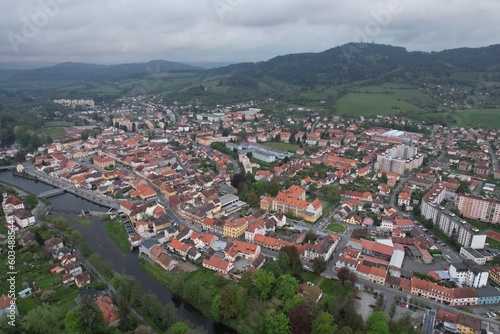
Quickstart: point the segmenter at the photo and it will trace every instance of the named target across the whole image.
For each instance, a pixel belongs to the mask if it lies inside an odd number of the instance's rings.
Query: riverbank
[[[181,297],[201,312],[207,317],[213,318],[214,312],[213,306],[214,301],[221,295],[222,291],[225,286],[231,286],[236,291],[247,293],[246,289],[239,288],[235,282],[227,279],[206,268],[201,268],[194,272],[188,273],[180,271],[171,273],[167,272],[158,265],[152,263],[146,259],[140,259],[139,263],[143,270],[150,275],[161,284],[167,286],[171,292]],[[260,311],[263,308],[256,308],[250,311],[245,310],[245,317],[229,319],[221,322],[224,326],[228,326],[241,334],[252,334],[258,332],[260,321]],[[246,297],[240,296],[240,303],[247,303]],[[252,298],[250,301],[252,304],[260,302]],[[244,312],[239,312],[242,316]]]
[[[132,249],[131,245],[128,239],[128,235],[123,224],[118,216],[108,221],[105,224],[105,230],[107,234],[125,253],[129,254]]]
[[[106,213],[107,209],[69,193],[50,198],[55,211],[65,211],[59,215],[70,220],[70,227],[80,233],[85,243],[81,245],[80,252],[91,261],[102,260],[94,266],[109,280],[117,275],[126,275],[136,280],[159,299],[161,306],[169,305],[172,301],[172,294],[165,285],[160,284],[142,269],[138,261],[138,249],[134,250],[128,254],[124,253],[122,249],[114,243],[105,231],[105,224],[97,217],[90,218],[94,221],[89,227],[71,221],[79,218],[78,213],[70,213],[70,211],[78,212],[82,210],[87,212],[102,211]],[[203,328],[208,334],[231,333],[237,333],[232,329],[218,323],[214,323],[209,317],[205,317],[202,313],[190,305],[181,298],[175,298],[175,309],[181,320],[191,324],[195,327]],[[44,183],[17,177],[9,171],[0,172],[0,179],[18,188],[25,189],[35,195],[53,188]]]

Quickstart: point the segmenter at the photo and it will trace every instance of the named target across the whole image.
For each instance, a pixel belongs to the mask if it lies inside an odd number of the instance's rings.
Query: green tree
[[[280,189],[280,187],[279,182],[275,179],[274,179],[270,182],[268,190],[270,195],[273,196],[273,197],[277,195]]]
[[[320,312],[312,322],[312,329],[311,333],[314,334],[336,334],[337,330],[337,326],[334,322],[334,318],[330,313],[326,312]]]
[[[316,257],[312,262],[312,266],[313,272],[317,275],[319,275],[324,272],[327,268],[327,262],[321,257]]]
[[[278,280],[276,280],[274,292],[274,296],[284,301],[292,298],[298,293],[299,289],[298,281],[292,276],[288,274],[280,276]]]
[[[325,196],[327,197],[328,201],[334,204],[336,204],[340,199],[340,190],[334,185],[330,185],[322,187],[322,191]]]
[[[82,327],[86,332],[90,334],[97,333],[101,331],[106,327],[102,313],[98,306],[94,302],[90,297],[86,296],[81,299],[80,304],[78,308],[78,314],[82,320]]]
[[[71,231],[70,238],[73,243],[77,245],[79,245],[83,242],[83,238],[80,232],[76,230],[72,230],[74,231]]]
[[[167,333],[170,334],[184,334],[189,331],[190,328],[189,325],[184,322],[176,322],[168,329]]]
[[[273,274],[261,269],[261,270],[257,271],[253,276],[254,281],[253,284],[254,290],[261,299],[267,299],[274,283],[276,279]]]
[[[66,333],[71,334],[85,334],[85,332],[83,328],[83,321],[81,317],[78,312],[78,308],[74,308],[66,314],[64,321],[65,329]]]
[[[129,303],[124,296],[119,295],[116,299],[117,299],[116,304],[118,308],[119,312],[119,320],[118,329],[123,332],[131,331],[136,327],[137,323],[136,319],[131,315],[131,309]]]
[[[188,282],[184,287],[183,295],[185,299],[191,303],[196,305],[200,302],[201,298],[200,288],[201,288],[199,285],[193,282]]]
[[[38,203],[38,201],[37,197],[33,194],[28,194],[24,200],[23,203],[26,209],[30,211],[36,207]]]
[[[317,190],[317,184],[313,182],[314,183],[312,183],[308,186],[308,190],[310,194],[314,194]]]
[[[21,321],[22,327],[26,333],[41,334],[49,333],[53,333],[54,328],[54,324],[58,322],[60,312],[58,307],[46,304],[44,304],[31,310],[23,317]]]
[[[385,184],[387,183],[388,179],[386,172],[383,172],[381,175],[380,182],[384,183]]]
[[[225,320],[235,317],[238,313],[239,310],[237,302],[238,302],[237,297],[236,291],[232,285],[227,285],[222,288],[220,296],[220,302],[219,313],[222,319]]]
[[[278,261],[284,273],[289,273],[293,275],[297,279],[300,281],[302,280],[302,265],[298,251],[296,247],[292,246],[285,246],[280,249],[278,256]],[[280,258],[283,257],[283,259]]]
[[[176,308],[175,304],[171,301],[162,309],[162,316],[161,318],[163,326],[166,328],[170,327],[170,326],[179,321],[179,317]]]
[[[247,202],[250,207],[257,207],[259,204],[259,196],[253,191],[249,193],[247,198]]]
[[[369,317],[367,321],[367,325],[368,329],[367,334],[388,334],[391,332],[390,331],[387,319],[384,313],[380,311],[376,311]]]
[[[148,292],[142,296],[142,302],[141,300],[142,308],[146,314],[152,318],[155,322],[160,323],[161,323],[162,319],[161,319],[163,308],[161,303],[158,297],[154,294],[150,292]]]
[[[273,309],[268,309],[265,311],[264,324],[264,332],[267,334],[287,334],[291,333],[289,321],[286,315]]]

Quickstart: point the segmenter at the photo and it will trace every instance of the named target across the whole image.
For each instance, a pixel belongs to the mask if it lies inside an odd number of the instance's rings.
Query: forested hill
[[[100,65],[70,62],[58,64],[53,66],[19,72],[9,77],[9,80],[16,81],[60,81],[83,82],[103,82],[118,81],[136,77],[142,77],[158,73],[172,71],[200,70],[200,67],[162,60],[154,60],[147,63],[134,63],[115,65]]]
[[[381,78],[389,81],[393,79],[406,81],[422,78],[450,78],[455,74],[462,72],[493,72],[498,76],[500,69],[500,45],[496,45],[479,48],[462,48],[429,53],[413,51],[409,53],[405,48],[386,45],[361,43],[350,43],[318,53],[304,53],[279,56],[264,62],[237,64],[214,70],[214,73],[247,75],[257,79],[262,75],[266,75],[290,84],[309,87],[320,85],[337,85],[362,80]]]

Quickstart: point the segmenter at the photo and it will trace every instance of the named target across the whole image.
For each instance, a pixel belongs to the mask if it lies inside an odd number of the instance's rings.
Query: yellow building
[[[246,218],[241,218],[235,222],[226,222],[224,226],[224,235],[230,238],[236,239],[243,235],[248,227],[248,222]]]

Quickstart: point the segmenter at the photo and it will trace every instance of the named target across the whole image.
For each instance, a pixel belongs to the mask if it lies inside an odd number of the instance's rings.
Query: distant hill
[[[200,70],[200,67],[162,60],[154,60],[147,63],[134,63],[115,65],[99,65],[80,63],[67,62],[48,67],[46,67],[19,72],[9,77],[9,80],[16,81],[59,81],[82,82],[107,82],[118,81],[134,77],[136,78],[150,75],[156,73],[172,71]]]
[[[488,94],[478,97],[482,104],[476,101],[475,107],[495,107],[500,105],[500,44],[478,48],[461,48],[436,52],[408,51],[402,47],[369,43],[350,43],[316,53],[302,53],[277,56],[266,61],[239,63],[221,67],[221,63],[200,62],[196,65],[157,60],[144,63],[135,63],[116,65],[101,65],[77,63],[66,63],[30,70],[0,71],[0,88],[17,90],[42,89],[49,92],[53,98],[77,98],[83,95],[97,100],[141,93],[161,93],[169,101],[188,101],[196,98],[210,105],[238,102],[271,97],[275,99],[333,110],[337,100],[348,93],[350,88],[355,90],[362,86],[379,85],[386,83],[408,84],[414,87],[422,87],[428,84],[468,86],[480,95],[487,85]],[[428,105],[424,103],[418,104],[423,108],[434,108],[438,102]],[[485,96],[490,100],[483,102]],[[325,91],[320,94],[313,91]]]
[[[215,73],[244,75],[255,78],[266,75],[290,84],[308,87],[323,85],[338,85],[362,80],[377,79],[400,79],[406,81],[423,77],[440,78],[449,78],[457,72],[500,72],[500,45],[495,45],[479,48],[464,48],[427,53],[423,52],[408,52],[405,48],[387,45],[360,43],[350,43],[317,53],[304,53],[279,56],[263,62],[235,64],[215,70]]]

